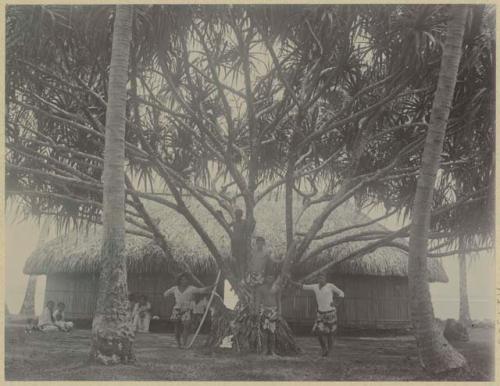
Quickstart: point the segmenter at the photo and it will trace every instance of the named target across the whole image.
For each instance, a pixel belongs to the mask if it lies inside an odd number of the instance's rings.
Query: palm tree
[[[28,317],[35,317],[35,300],[37,280],[37,275],[30,275],[28,280],[28,284],[26,290],[25,295],[22,306],[21,305],[20,315]],[[42,227],[37,244],[37,247],[41,247],[46,241],[49,234],[50,228],[50,223],[49,218],[46,218],[43,223]]]
[[[124,178],[125,120],[130,46],[133,8],[129,5],[117,5],[115,14],[106,116],[103,183],[104,187],[103,200],[103,228],[102,265],[99,281],[99,291],[92,329],[92,338],[91,359],[105,364],[130,361],[134,358],[132,349],[133,333],[127,316],[128,300],[126,261],[124,253],[125,247],[125,222],[124,205],[125,201]]]
[[[464,242],[462,238],[460,238],[459,243],[459,249],[460,251],[458,256],[459,262],[459,292],[460,296],[459,317],[459,321],[465,326],[470,326],[471,320],[469,306],[468,292],[467,285],[467,268],[466,264],[467,262],[466,255],[463,251],[465,248]]]
[[[410,235],[409,280],[411,302],[411,315],[414,325],[419,355],[423,366],[428,372],[437,373],[463,367],[466,363],[465,358],[450,345],[436,327],[427,276],[428,235],[430,224],[430,216],[433,199],[433,193],[437,171],[440,165],[440,159],[449,115],[452,103],[459,65],[462,52],[462,44],[466,18],[467,8],[463,6],[453,6],[451,10],[452,16],[447,28],[447,35],[442,57],[439,77],[432,108],[429,128],[427,133],[415,198],[413,206],[413,216]]]

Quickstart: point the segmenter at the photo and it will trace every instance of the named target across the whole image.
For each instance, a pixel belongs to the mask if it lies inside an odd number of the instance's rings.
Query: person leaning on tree
[[[318,283],[312,284],[307,284],[293,283],[294,286],[303,289],[303,290],[314,291],[318,309],[317,310],[317,317],[312,329],[312,333],[317,336],[321,347],[321,356],[327,357],[333,346],[333,338],[337,331],[337,312],[334,297],[337,296],[344,299],[344,292],[337,287],[332,283],[327,283],[327,278],[325,273],[320,273],[318,276]]]
[[[137,304],[133,322],[134,327],[136,332],[147,333],[149,332],[149,328],[152,315],[151,314],[151,304],[148,300],[146,295],[141,295]]]

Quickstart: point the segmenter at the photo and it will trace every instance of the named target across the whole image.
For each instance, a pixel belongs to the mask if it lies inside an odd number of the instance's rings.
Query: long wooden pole
[[[199,333],[209,311],[211,303],[213,300],[217,287],[221,274],[221,270],[219,270],[216,280],[214,284],[214,288],[212,290],[211,295],[207,304],[204,314],[196,331],[190,343],[187,347],[189,349],[193,344]]]

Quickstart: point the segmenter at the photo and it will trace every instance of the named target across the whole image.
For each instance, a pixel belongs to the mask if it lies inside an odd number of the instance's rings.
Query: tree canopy
[[[447,17],[447,5],[201,6],[150,5],[134,7],[134,17],[126,133],[128,232],[156,240],[168,255],[168,235],[163,235],[143,202],[152,201],[176,210],[192,224],[230,281],[236,275],[223,261],[215,241],[211,239],[183,199],[188,194],[208,210],[216,224],[230,237],[235,208],[243,207],[249,223],[255,222],[252,211],[266,196],[285,194],[288,249],[286,270],[337,244],[333,234],[322,233],[323,224],[344,202],[353,201],[361,208],[383,205],[386,213],[375,221],[394,216],[410,217],[425,135],[438,74]],[[7,162],[6,186],[8,197],[15,197],[20,209],[33,216],[55,215],[62,225],[100,223],[102,207],[102,173],[107,81],[111,46],[112,12],[109,6],[9,6],[7,12],[7,104],[6,130]],[[467,249],[491,248],[493,223],[494,37],[489,7],[471,6],[454,103],[446,136],[433,213],[430,256],[453,254],[460,235],[466,235]],[[407,226],[393,232],[373,233],[364,231],[360,223],[358,235],[349,236],[352,241],[369,240],[369,245],[326,265],[324,269],[384,245],[407,250],[407,246],[394,240],[409,236]],[[327,201],[324,209],[302,234],[295,230],[300,218],[293,218],[294,197],[301,197],[301,211]],[[323,247],[311,249],[312,240],[324,240]]]

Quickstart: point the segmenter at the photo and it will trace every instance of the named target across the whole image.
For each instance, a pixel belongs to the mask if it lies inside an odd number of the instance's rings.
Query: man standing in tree
[[[248,268],[248,272],[246,278],[246,282],[250,287],[255,287],[264,283],[264,277],[267,265],[270,258],[268,252],[265,248],[265,239],[259,235],[256,239],[256,245],[251,254],[249,261]]]
[[[343,298],[345,293],[333,284],[327,282],[326,273],[321,273],[318,277],[318,284],[304,284],[294,283],[296,287],[306,290],[314,291],[318,309],[317,310],[317,317],[312,330],[313,334],[317,335],[321,348],[323,357],[327,357],[333,345],[333,336],[337,331],[337,313],[334,301],[334,296],[336,295],[341,298]]]
[[[271,275],[266,275],[264,283],[257,288],[256,293],[256,301],[257,309],[260,313],[260,327],[264,333],[265,342],[266,342],[267,355],[276,355],[276,330],[279,317],[279,294],[280,290],[279,285],[273,283],[275,278]]]

